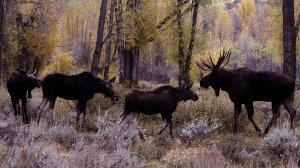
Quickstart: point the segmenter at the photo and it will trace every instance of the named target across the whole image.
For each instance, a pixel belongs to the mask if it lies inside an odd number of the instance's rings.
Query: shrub
[[[42,126],[41,127],[30,123],[29,127],[25,125],[18,126],[16,129],[16,134],[13,140],[13,144],[10,148],[10,152],[6,154],[6,158],[4,158],[1,166],[6,167],[59,167],[63,167],[64,159],[57,150],[48,145],[43,145],[43,143],[36,143],[36,140],[43,135],[41,130],[43,130],[44,126],[42,122]]]
[[[82,150],[93,143],[94,141],[94,139],[90,137],[86,136],[84,136],[77,139],[74,149],[75,147],[75,150],[81,151]]]
[[[46,75],[47,74],[55,72],[58,72],[66,74],[70,74],[73,68],[72,62],[73,64],[73,58],[72,54],[71,54],[67,52],[60,52],[53,56],[52,57],[50,64],[46,67],[44,72],[42,73]]]
[[[5,114],[5,113],[1,111],[0,114],[0,129],[3,129],[16,124],[17,122],[14,115],[13,114],[12,110],[11,108],[11,112],[7,114]]]
[[[98,116],[95,124],[98,128],[98,132],[94,142],[86,143],[86,141],[82,139],[76,145],[79,150],[73,153],[71,157],[70,156],[71,162],[76,167],[142,167],[144,163],[138,159],[137,154],[133,147],[136,138],[138,138],[138,132],[135,126],[131,125],[116,123],[108,120],[107,115],[108,111],[102,116]]]
[[[217,130],[217,129],[221,127],[221,124],[219,123],[214,123],[210,125],[209,125],[207,120],[199,120],[195,122],[191,122],[187,123],[180,129],[179,134],[180,139],[185,142],[191,142],[194,140],[202,140],[206,138],[210,138],[213,132]]]
[[[223,155],[222,156],[222,152],[218,150],[214,145],[210,150],[202,150],[202,151],[197,153],[195,157],[195,166],[193,167],[207,167],[222,168],[227,167],[226,165],[226,161]]]
[[[76,131],[74,127],[68,124],[59,124],[51,127],[44,133],[44,137],[48,140],[53,140],[62,145],[68,149],[70,149],[72,146],[76,141]]]
[[[222,154],[222,152],[218,150],[216,146],[215,145],[209,149],[203,148],[191,148],[185,149],[187,148],[176,150],[172,150],[170,153],[169,151],[165,157],[164,155],[163,161],[166,162],[166,167],[185,168],[185,167],[190,168],[195,167],[199,168],[204,167],[212,167],[216,168],[227,167],[226,159],[225,158]]]
[[[97,138],[97,142],[102,144],[107,149],[112,150],[116,150],[117,145],[118,146],[128,148],[134,142],[137,137],[138,139],[138,131],[136,128],[136,124],[125,124],[127,123],[121,124],[117,122],[115,123],[107,120],[107,111],[103,117],[97,117],[96,126],[98,127]]]
[[[261,167],[266,167],[266,166],[271,164],[269,156],[265,155],[262,151],[252,144],[246,143],[245,144],[244,139],[241,139],[237,137],[232,137],[224,139],[219,145],[219,148],[224,156],[229,159],[235,164],[239,163],[240,164],[249,166],[254,167],[258,166]]]
[[[53,148],[47,147],[41,147],[34,143],[31,143],[20,147],[16,146],[13,147],[13,151],[12,155],[8,159],[7,163],[9,167],[44,167],[48,168],[53,167],[58,167],[63,164],[63,159],[56,150],[51,149]]]
[[[3,163],[9,154],[10,149],[6,141],[2,140],[0,140],[0,163],[2,163]],[[1,167],[1,164],[0,165]]]
[[[290,128],[290,124],[287,122],[286,122],[281,125],[281,126],[276,128],[272,128],[269,133],[268,133],[264,139],[264,142],[267,146],[270,149],[276,154],[287,156],[290,156],[298,153],[299,149],[298,138],[298,134],[295,130],[291,129]]]

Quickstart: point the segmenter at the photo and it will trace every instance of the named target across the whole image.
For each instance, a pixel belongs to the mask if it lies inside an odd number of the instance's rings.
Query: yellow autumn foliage
[[[238,5],[237,9],[239,17],[240,17],[242,28],[244,31],[248,30],[251,23],[252,22],[255,11],[255,4],[254,0],[242,0],[240,4]]]
[[[44,71],[43,70],[43,75],[46,75],[50,73],[56,73],[71,74],[73,67],[73,58],[72,54],[71,54],[67,52],[60,52],[56,54],[51,58],[50,64],[47,66],[46,67]]]

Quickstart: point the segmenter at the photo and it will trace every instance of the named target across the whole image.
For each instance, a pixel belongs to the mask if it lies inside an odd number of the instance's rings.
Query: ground
[[[55,118],[56,124],[52,127],[48,122],[47,109],[44,110],[41,123],[37,126],[34,120],[34,113],[42,97],[41,89],[34,89],[32,99],[28,101],[28,110],[33,117],[32,122],[28,125],[23,125],[19,117],[14,117],[7,89],[2,85],[0,91],[0,159],[1,167],[225,167],[240,166],[263,167],[297,167],[299,154],[298,137],[299,122],[296,123],[296,131],[290,129],[286,124],[285,118],[289,118],[282,108],[282,116],[278,125],[272,128],[269,136],[258,136],[250,122],[249,123],[244,107],[239,124],[239,132],[236,136],[232,134],[232,127],[233,105],[224,91],[216,98],[212,89],[202,90],[198,85],[194,83],[193,90],[199,95],[199,100],[195,102],[189,101],[180,103],[173,117],[175,140],[169,139],[167,128],[161,136],[154,134],[163,124],[160,115],[148,116],[141,116],[138,123],[120,126],[118,122],[118,117],[123,111],[123,98],[131,89],[117,85],[113,86],[122,98],[117,104],[112,104],[109,99],[98,93],[88,104],[88,112],[87,122],[83,125],[75,125],[76,102],[61,99],[57,99],[55,110]],[[262,130],[266,126],[269,118],[263,115],[266,110],[271,117],[270,104],[256,101],[254,119]],[[142,82],[139,89],[152,89],[159,85]],[[136,124],[145,135],[146,141],[142,141],[137,137]],[[182,133],[184,128],[196,131],[191,137],[184,137]],[[297,109],[300,102],[300,92],[296,91],[294,104]],[[212,126],[217,123],[217,127],[213,130]],[[280,136],[280,143],[275,146]],[[196,123],[191,127],[190,122]]]

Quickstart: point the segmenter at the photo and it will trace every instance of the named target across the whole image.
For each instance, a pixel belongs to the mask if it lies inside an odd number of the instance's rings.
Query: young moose
[[[50,111],[49,116],[52,123],[54,122],[53,115],[53,111],[55,104],[56,98],[58,97],[69,100],[78,100],[77,109],[77,115],[76,120],[77,124],[81,113],[83,113],[83,122],[85,121],[86,109],[87,101],[91,100],[95,93],[102,93],[106,96],[111,98],[114,101],[118,101],[119,97],[112,89],[112,84],[115,80],[115,77],[108,82],[104,81],[98,77],[94,77],[91,73],[85,72],[75,75],[69,76],[62,74],[57,73],[48,75],[44,78],[42,85],[43,94],[43,98],[38,108],[37,115],[37,123],[39,123],[42,111],[50,100],[50,106],[49,104]]]
[[[130,93],[126,95],[125,100],[125,106],[124,111],[121,115],[121,121],[122,123],[130,113],[134,113],[134,117],[136,120],[140,113],[148,115],[156,114],[160,113],[165,124],[158,132],[157,134],[161,134],[165,128],[169,126],[169,131],[171,138],[173,138],[172,129],[172,114],[176,109],[178,102],[183,101],[191,100],[195,101],[198,100],[198,96],[191,89],[191,85],[184,84],[180,87],[175,88],[171,86],[163,86],[156,89],[152,91],[144,91],[134,90]],[[144,140],[143,134],[139,131],[140,138]]]
[[[248,113],[248,119],[253,125],[256,130],[260,135],[261,131],[254,121],[253,118],[254,110],[253,105],[253,101],[265,101],[272,102],[272,106],[273,116],[271,120],[263,133],[267,134],[269,130],[272,125],[280,115],[279,108],[282,103],[288,112],[289,112],[291,120],[291,127],[294,128],[294,120],[296,112],[292,104],[292,97],[294,90],[295,85],[294,80],[287,76],[279,73],[271,72],[258,72],[250,70],[246,68],[242,68],[235,70],[229,70],[223,69],[229,61],[231,53],[231,51],[224,51],[220,53],[220,57],[216,64],[214,64],[211,58],[209,63],[205,62],[202,59],[201,62],[196,62],[199,68],[206,71],[211,71],[211,73],[203,78],[200,82],[200,86],[207,89],[210,85],[214,90],[216,96],[219,96],[220,89],[221,89],[227,92],[231,101],[234,103],[234,121],[233,132],[236,133],[237,132],[237,128],[239,116],[241,112],[241,108],[242,104],[244,104]]]
[[[21,98],[22,104],[23,118],[23,122],[27,124],[29,123],[26,106],[27,104],[27,99],[26,95],[28,91],[28,98],[31,98],[31,92],[34,88],[39,87],[40,87],[42,82],[34,77],[36,71],[35,71],[31,74],[26,74],[28,73],[22,70],[23,69],[18,68],[11,76],[8,81],[7,84],[8,91],[11,97],[11,101],[13,106],[14,114],[15,116],[20,115],[20,108],[19,101]]]

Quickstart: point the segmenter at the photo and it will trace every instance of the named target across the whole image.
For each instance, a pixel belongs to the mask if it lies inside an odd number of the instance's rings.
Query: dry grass
[[[29,125],[23,125],[20,117],[14,118],[9,96],[5,88],[0,86],[0,167],[127,167],[231,167],[235,166],[246,167],[297,167],[299,155],[284,156],[272,149],[265,142],[268,137],[258,137],[253,127],[247,118],[246,112],[244,108],[241,116],[238,136],[232,136],[232,126],[233,106],[225,92],[221,92],[220,97],[215,97],[213,90],[200,90],[196,83],[194,90],[199,94],[199,101],[180,102],[174,115],[174,128],[175,140],[168,139],[167,130],[160,137],[154,134],[163,124],[159,115],[149,116],[142,115],[139,120],[139,128],[146,136],[147,141],[143,142],[137,138],[136,125],[121,126],[117,124],[118,117],[123,110],[123,98],[119,103],[112,105],[109,99],[105,98],[101,94],[97,94],[93,100],[88,103],[87,124],[81,129],[75,123],[76,102],[58,99],[55,108],[55,117],[56,125],[52,126],[48,123],[47,109],[43,112],[42,121],[38,126],[33,120]],[[194,137],[189,144],[182,143],[179,137],[179,133],[186,123],[204,120],[210,126],[218,122],[222,126],[204,138]],[[255,104],[255,112],[254,119],[263,129],[267,124],[264,118],[265,103],[259,102]],[[40,89],[33,91],[33,99],[28,102],[28,111],[34,114],[35,109],[41,101],[42,94]],[[114,89],[123,97],[131,90],[117,85]],[[142,89],[149,90],[160,85],[142,82]],[[300,92],[296,92],[295,106],[300,105]],[[274,141],[277,128],[271,128],[270,132]],[[298,134],[293,138],[294,142],[299,142]],[[296,131],[300,125],[296,123]],[[281,133],[287,131],[281,130]]]

